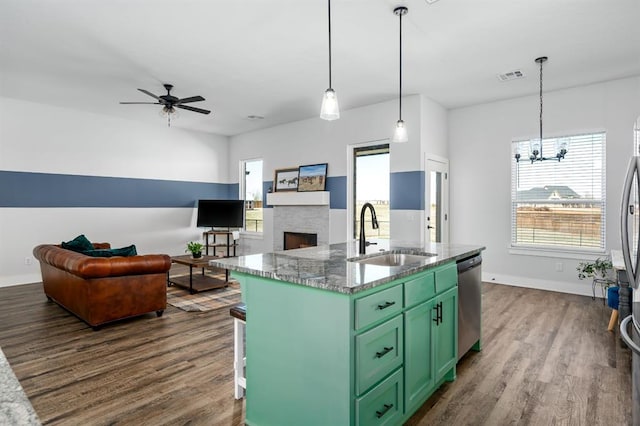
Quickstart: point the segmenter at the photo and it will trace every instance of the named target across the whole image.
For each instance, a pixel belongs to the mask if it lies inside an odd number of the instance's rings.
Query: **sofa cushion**
[[[83,251],[82,253],[88,256],[97,257],[103,257],[124,256],[124,257],[137,255],[137,253],[135,245],[132,245],[120,248],[106,249],[96,249]]]
[[[89,250],[94,250],[93,244],[86,238],[83,233],[72,240],[67,242],[62,242],[61,245],[62,248],[78,252],[83,252]]]

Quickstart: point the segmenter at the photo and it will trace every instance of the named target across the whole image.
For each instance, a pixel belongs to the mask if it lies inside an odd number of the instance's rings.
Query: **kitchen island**
[[[457,358],[457,276],[456,261],[481,252],[484,246],[429,244],[422,247],[380,241],[378,246],[368,246],[366,255],[359,255],[357,243],[345,243],[211,261],[211,265],[229,269],[241,285],[243,300],[247,306],[246,347],[246,374],[247,380],[246,425],[318,424],[331,425],[400,424],[410,417],[445,380],[455,380],[455,365]]]

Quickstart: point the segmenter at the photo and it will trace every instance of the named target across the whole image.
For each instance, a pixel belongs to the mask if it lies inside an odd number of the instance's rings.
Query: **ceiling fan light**
[[[321,108],[320,114],[320,118],[326,120],[330,121],[334,120],[339,119],[340,115],[338,101],[336,92],[330,88],[324,92]]]
[[[159,115],[164,118],[166,118],[170,115],[172,119],[176,119],[180,117],[179,111],[175,108],[172,106],[165,106],[159,111]]]
[[[398,120],[396,124],[395,130],[392,138],[392,142],[397,143],[403,143],[408,142],[408,135],[407,130],[405,124],[403,120]]]

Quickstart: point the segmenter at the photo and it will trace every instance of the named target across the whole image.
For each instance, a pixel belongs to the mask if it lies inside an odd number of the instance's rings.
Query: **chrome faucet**
[[[369,242],[365,240],[364,224],[364,219],[365,211],[368,207],[370,209],[372,217],[372,225],[373,229],[378,229],[379,227],[375,211],[373,205],[367,202],[362,207],[360,215],[360,222],[359,245],[359,254],[365,254],[366,250],[366,247],[372,244],[378,244]]]

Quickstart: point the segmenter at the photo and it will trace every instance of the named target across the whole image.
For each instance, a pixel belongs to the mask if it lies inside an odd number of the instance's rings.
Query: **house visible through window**
[[[246,160],[241,162],[241,192],[245,201],[245,231],[263,233],[263,207],[262,203],[263,197],[263,183],[262,179],[263,173],[263,162],[260,158],[253,160]]]
[[[554,156],[557,138],[569,143],[567,155],[560,161],[551,160],[531,162],[528,158],[529,141],[513,141],[513,151],[521,153],[520,161],[516,162],[512,156],[511,229],[512,247],[523,247],[594,251],[605,250],[605,214],[606,210],[605,189],[605,132],[556,138],[544,139],[542,149],[545,156]]]

